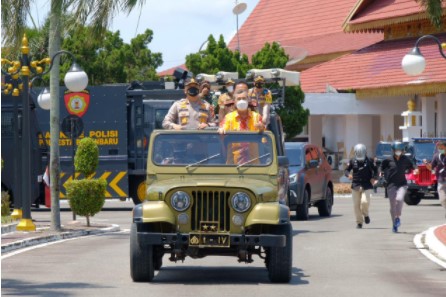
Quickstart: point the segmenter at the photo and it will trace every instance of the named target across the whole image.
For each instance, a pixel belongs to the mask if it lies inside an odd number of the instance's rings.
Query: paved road
[[[375,196],[372,200],[371,213],[372,223],[361,230],[356,230],[350,198],[337,198],[332,218],[319,219],[315,209],[311,209],[309,222],[294,222],[294,242],[293,277],[290,284],[280,285],[270,284],[262,261],[257,257],[252,265],[238,264],[235,258],[210,257],[199,260],[186,259],[185,263],[169,263],[166,256],[162,270],[156,275],[154,283],[132,283],[129,273],[129,231],[71,240],[27,251],[2,260],[2,296],[14,295],[29,296],[210,296],[364,296],[443,296],[446,291],[446,272],[423,256],[413,245],[413,236],[431,226],[444,223],[444,210],[439,207],[438,200],[425,200],[417,207],[404,206],[401,233],[393,234],[390,229],[387,199]],[[97,215],[93,220],[120,224],[122,229],[129,230],[131,210],[122,207],[130,203],[112,202],[107,210]],[[33,211],[33,218],[49,218],[49,211]],[[71,218],[71,212],[62,212],[62,222]]]

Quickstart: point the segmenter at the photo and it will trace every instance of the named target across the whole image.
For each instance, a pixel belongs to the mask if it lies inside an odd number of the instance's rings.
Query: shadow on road
[[[209,285],[216,284],[223,285],[246,284],[253,284],[270,283],[268,276],[267,269],[259,267],[207,267],[201,266],[197,267],[189,266],[181,266],[177,267],[164,267],[156,274],[152,284],[164,284],[168,283],[188,285]],[[285,285],[301,285],[310,283],[306,280],[302,280],[306,277],[301,269],[293,268],[292,273],[292,278],[289,284],[282,284]]]
[[[70,289],[82,289],[93,288],[95,289],[110,288],[112,287],[106,286],[93,285],[88,283],[74,282],[66,282],[34,283],[26,282],[14,279],[3,279],[2,277],[1,283],[2,291],[2,295],[15,295],[38,296],[53,296],[57,297],[64,296],[71,296]]]

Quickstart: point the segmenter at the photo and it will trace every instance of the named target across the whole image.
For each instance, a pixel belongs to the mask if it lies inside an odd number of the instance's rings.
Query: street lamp
[[[5,90],[12,90],[12,95],[16,97],[22,94],[22,111],[21,116],[14,117],[15,127],[15,134],[19,134],[18,126],[22,126],[21,133],[18,137],[20,145],[16,146],[21,148],[21,189],[15,197],[15,204],[19,200],[18,205],[22,207],[24,213],[18,208],[18,216],[21,220],[17,226],[17,230],[22,231],[35,231],[36,228],[31,218],[31,191],[33,179],[31,175],[31,154],[30,111],[29,87],[31,74],[41,77],[49,72],[53,65],[54,58],[61,54],[69,54],[75,62],[74,55],[66,51],[57,52],[52,58],[45,58],[39,61],[31,61],[29,54],[28,40],[25,33],[22,39],[21,55],[19,61],[10,61],[6,59],[1,59],[2,74],[11,76],[13,82],[5,85]],[[65,77],[65,82],[70,91],[76,92],[84,89],[88,83],[88,78],[86,74],[78,65],[74,63]],[[45,100],[50,97],[45,97],[42,93],[40,96],[40,105],[47,107],[49,106]],[[3,65],[9,65],[7,71],[3,71]],[[14,183],[16,186],[19,182],[19,178],[15,178]],[[49,69],[44,72],[46,65],[49,65]],[[14,105],[18,109],[16,99]],[[14,116],[18,113],[15,109]],[[17,173],[19,168],[14,168]]]
[[[426,64],[425,58],[423,56],[418,46],[421,41],[425,39],[432,39],[438,44],[440,53],[442,57],[446,59],[446,56],[442,49],[446,49],[446,43],[442,43],[438,38],[432,35],[424,35],[417,40],[413,49],[407,54],[406,54],[402,60],[402,67],[404,71],[407,75],[415,76],[420,74],[424,71]]]
[[[236,6],[233,9],[233,14],[237,15],[236,16],[237,38],[237,48],[236,50],[240,52],[240,45],[239,34],[238,29],[239,31],[238,19],[238,15],[242,13],[246,10],[247,6],[247,4],[245,3],[238,3],[238,1],[236,0],[235,2]]]

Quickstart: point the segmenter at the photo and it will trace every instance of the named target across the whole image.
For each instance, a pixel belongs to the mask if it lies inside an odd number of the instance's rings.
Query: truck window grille
[[[191,224],[192,230],[197,231],[200,229],[200,222],[204,221],[219,222],[219,231],[229,231],[230,225],[230,212],[228,200],[229,200],[230,194],[229,192],[221,191],[192,191],[193,202]]]

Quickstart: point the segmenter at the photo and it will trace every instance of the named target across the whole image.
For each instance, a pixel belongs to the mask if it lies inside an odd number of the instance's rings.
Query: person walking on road
[[[425,160],[422,161],[426,164],[427,169],[431,170],[435,170],[435,174],[437,179],[437,190],[439,198],[440,204],[446,209],[446,140],[441,140],[437,145],[438,152],[434,154],[433,158],[431,163],[429,163]],[[446,218],[446,212],[445,215]]]
[[[392,145],[393,156],[384,160],[381,165],[381,171],[387,184],[387,189],[390,206],[390,211],[392,222],[392,232],[397,233],[401,223],[401,217],[404,201],[404,197],[408,188],[405,174],[407,170],[416,169],[410,159],[404,155],[405,149],[405,144],[396,140]]]
[[[364,222],[369,225],[370,221],[369,211],[371,191],[378,175],[377,168],[372,159],[367,158],[366,146],[363,144],[357,144],[354,148],[355,157],[350,160],[345,172],[345,176],[352,180],[352,186],[351,184],[354,210],[356,218],[357,228],[361,229]]]

